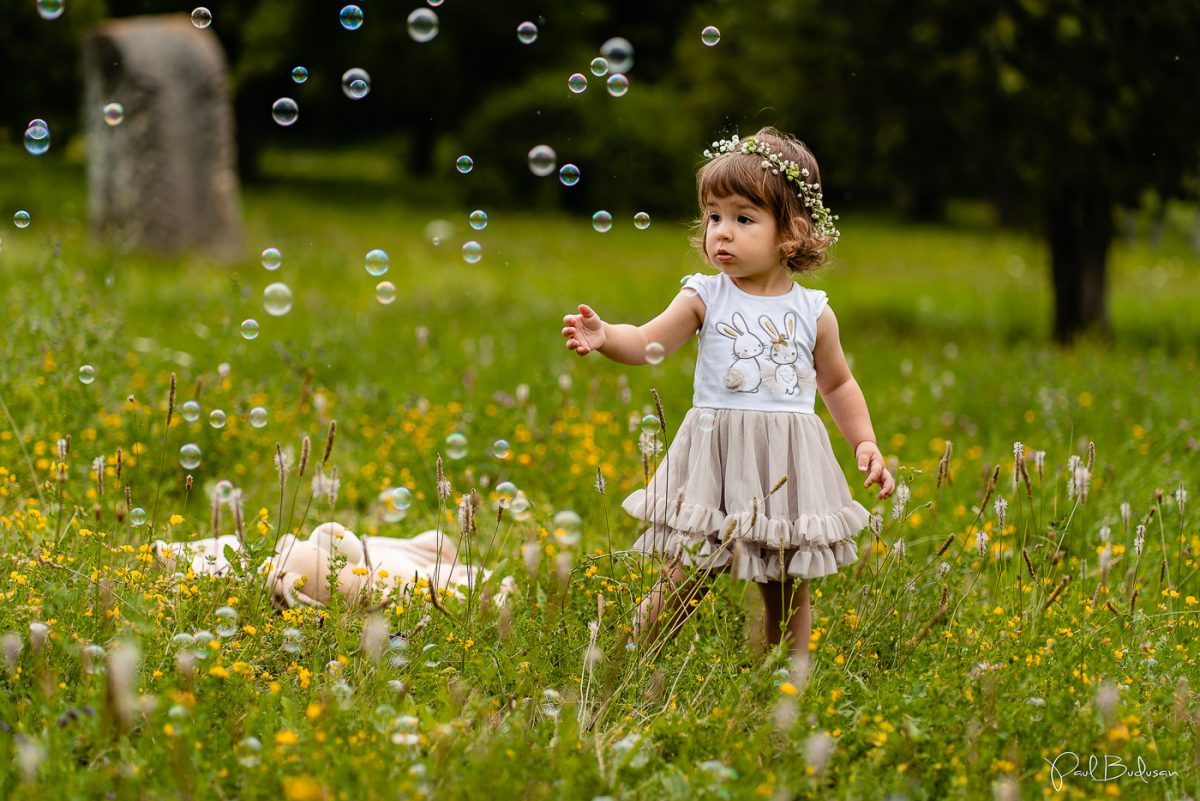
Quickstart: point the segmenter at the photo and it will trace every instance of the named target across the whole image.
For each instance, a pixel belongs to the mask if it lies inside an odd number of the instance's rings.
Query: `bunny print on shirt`
[[[759,323],[770,344],[770,349],[766,356],[767,346],[757,335],[751,332],[741,312],[732,314],[732,323],[718,322],[715,327],[718,332],[733,341],[733,361],[725,375],[725,388],[734,392],[757,392],[764,382],[774,395],[795,395],[799,393],[801,383],[813,383],[814,375],[810,366],[801,362],[796,334],[800,318],[793,312],[785,314],[782,332],[766,314],[760,316]],[[768,372],[764,376],[764,366]]]
[[[764,343],[755,335],[749,332],[749,327],[740,313],[736,312],[732,316],[732,323],[718,322],[714,328],[722,335],[733,340],[734,361],[726,372],[724,379],[726,389],[736,392],[757,392],[762,382],[762,370],[757,358],[765,349]]]

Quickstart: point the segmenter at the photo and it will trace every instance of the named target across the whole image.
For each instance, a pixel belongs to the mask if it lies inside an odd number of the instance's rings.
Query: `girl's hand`
[[[579,356],[583,356],[593,350],[598,350],[606,344],[607,338],[604,321],[587,305],[581,304],[578,307],[580,314],[571,314],[564,316],[562,333],[567,340],[566,347],[576,351]]]
[[[878,484],[881,488],[878,498],[882,500],[890,496],[895,488],[895,482],[892,476],[885,466],[883,457],[876,443],[869,441],[860,442],[856,450],[856,458],[859,471],[869,473],[863,487],[867,488],[872,484]]]

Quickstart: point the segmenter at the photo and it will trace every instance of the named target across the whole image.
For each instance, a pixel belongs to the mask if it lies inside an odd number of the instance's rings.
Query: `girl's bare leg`
[[[812,630],[811,611],[808,578],[789,582],[789,607],[790,617],[787,624],[790,652],[793,658],[799,658],[805,662],[811,657],[809,652]]]
[[[781,640],[784,617],[784,588],[782,582],[769,582],[757,584],[761,594],[764,607],[764,631],[768,646],[774,646],[779,644]]]
[[[689,577],[677,560],[665,564],[660,579],[639,606],[634,623],[634,637],[648,646],[654,642],[662,631],[672,632],[678,629],[710,589],[710,582],[702,575]]]

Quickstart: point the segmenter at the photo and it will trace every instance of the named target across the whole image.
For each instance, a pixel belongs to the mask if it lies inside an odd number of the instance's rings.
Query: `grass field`
[[[1196,632],[1200,535],[1192,505],[1200,454],[1196,393],[1200,263],[1186,246],[1184,219],[1173,220],[1160,246],[1120,244],[1112,261],[1113,344],[1048,345],[1051,301],[1041,243],[972,222],[920,227],[844,211],[834,267],[806,281],[827,291],[882,446],[911,493],[906,506],[877,502],[848,471],[855,497],[883,517],[879,536],[863,531],[859,566],[814,583],[814,671],[805,683],[788,673],[786,656],[763,648],[758,592],[720,580],[681,633],[657,653],[625,649],[634,601],[656,576],[623,550],[638,532],[619,501],[643,482],[639,422],[662,394],[668,437],[690,403],[693,345],[654,367],[634,369],[567,353],[559,333],[561,314],[586,301],[611,320],[644,321],[668,303],[683,275],[702,269],[680,221],[661,219],[639,232],[624,212],[607,235],[580,219],[491,210],[486,230],[470,231],[465,208],[422,204],[401,185],[347,195],[279,182],[245,192],[246,256],[234,265],[113,253],[87,240],[85,187],[75,165],[3,157],[0,302],[7,322],[0,365],[0,536],[4,537],[0,651],[0,796],[22,798],[457,798],[516,795],[538,798],[1036,798],[1040,796],[1178,798],[1198,792]],[[279,534],[335,519],[360,533],[404,536],[438,526],[518,589],[506,608],[446,597],[443,615],[423,591],[382,611],[396,641],[380,659],[359,645],[366,615],[337,598],[328,608],[274,612],[258,583],[170,574],[155,566],[149,541],[210,536],[211,492],[225,478],[244,492],[248,547],[265,554]],[[311,474],[295,475],[302,436],[321,454],[332,419],[338,427],[329,462],[341,479],[336,499],[311,498]],[[1175,775],[1071,777],[1070,752]],[[396,302],[380,305],[362,259],[372,247],[389,252]],[[496,485],[509,480],[530,500],[528,513],[495,520]],[[485,501],[474,536],[461,536],[453,508],[473,488]],[[262,289],[273,280],[290,284],[295,307],[279,318],[263,311]],[[380,494],[403,485],[414,494],[404,519],[387,523]],[[127,715],[117,669],[131,641],[140,654]],[[583,540],[573,545],[552,522],[565,509],[582,517]],[[1095,444],[1087,493],[1069,486],[1071,457],[1087,462]],[[431,219],[449,219],[455,231],[438,247],[423,235]],[[180,645],[177,634],[229,630],[206,647]],[[440,453],[454,493],[439,503],[434,466]],[[1029,456],[1030,483],[1014,481],[1014,442]],[[201,466],[184,471],[177,455],[186,442],[201,447]],[[483,244],[483,261],[464,264],[458,247],[471,237]],[[283,252],[280,270],[264,271],[257,253],[271,245]],[[282,493],[273,460],[278,442],[291,464]],[[845,469],[853,456],[818,403]],[[151,521],[134,527],[125,510],[125,491]],[[447,436],[465,434],[467,455],[450,459]],[[172,423],[166,428],[170,375],[179,383]],[[7,220],[20,207],[33,215],[24,231]],[[198,422],[181,419],[182,403],[200,403]],[[246,317],[262,328],[254,341],[239,335]],[[97,494],[95,458],[104,458],[104,495]],[[247,419],[257,405],[269,412],[261,429]],[[222,606],[237,609],[236,628],[215,614]],[[221,430],[206,422],[215,408],[228,415]],[[491,455],[497,439],[511,444],[507,459]],[[944,481],[938,465],[953,444]],[[1001,527],[995,500],[1009,504]]]

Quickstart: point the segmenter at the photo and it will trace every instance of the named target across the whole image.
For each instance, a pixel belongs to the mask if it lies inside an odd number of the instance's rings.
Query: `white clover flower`
[[[987,551],[988,536],[987,532],[981,529],[977,532],[976,539],[978,554],[981,558],[986,557]]]
[[[994,508],[997,518],[997,528],[1000,533],[1003,534],[1006,522],[1006,513],[1008,504],[1007,500],[1002,497],[997,497],[994,504]]]

